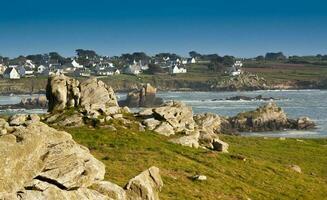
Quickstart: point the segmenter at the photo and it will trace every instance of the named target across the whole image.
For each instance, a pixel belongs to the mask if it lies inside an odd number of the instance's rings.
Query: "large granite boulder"
[[[141,174],[137,180],[133,179],[129,182],[129,187],[124,189],[110,182],[104,181],[105,165],[91,155],[88,149],[78,144],[73,140],[71,135],[65,132],[56,130],[41,122],[27,122],[32,120],[27,116],[24,123],[23,116],[17,116],[11,118],[16,119],[20,117],[19,124],[11,125],[1,118],[1,130],[7,130],[5,134],[0,134],[0,171],[1,175],[0,194],[0,199],[7,200],[51,200],[64,199],[83,200],[136,199],[158,199],[158,193],[162,186],[162,181],[157,168],[153,167]],[[137,188],[145,192],[137,193]]]
[[[162,98],[160,98],[156,97],[156,95],[157,89],[149,84],[147,84],[143,85],[141,89],[132,91],[127,94],[126,100],[121,101],[118,103],[122,106],[135,107],[149,107],[158,106],[162,104],[163,102]]]
[[[49,101],[49,109],[50,115],[45,117],[47,122],[51,123],[54,122],[58,125],[66,125],[79,126],[84,123],[85,119],[104,119],[108,116],[111,117],[118,114],[128,112],[128,109],[119,107],[116,96],[112,88],[108,86],[103,82],[95,78],[91,78],[80,83],[79,81],[68,77],[64,75],[57,75],[49,77],[47,88],[47,97]],[[59,113],[62,115],[55,115]]]
[[[115,93],[111,87],[107,86],[104,82],[100,81],[95,78],[90,78],[80,84],[80,106],[84,109],[89,113],[92,113],[93,111],[98,112],[105,112],[107,108],[115,107],[118,108],[118,104]]]
[[[159,169],[156,167],[152,167],[147,170],[143,172],[139,175],[130,180],[125,187],[127,194],[128,198],[126,199],[131,200],[159,200],[159,198],[158,194],[161,190],[163,186],[163,182],[162,181],[159,173]]]
[[[79,81],[72,78],[70,78],[62,74],[63,75],[54,75],[49,77],[47,86],[46,91],[46,96],[49,102],[48,109],[49,112],[63,111],[67,108],[74,107],[78,107],[80,98],[80,96]]]

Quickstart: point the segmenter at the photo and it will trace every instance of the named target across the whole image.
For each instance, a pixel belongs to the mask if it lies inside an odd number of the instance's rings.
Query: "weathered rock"
[[[159,169],[156,167],[152,167],[147,170],[143,172],[139,175],[129,181],[127,185],[125,187],[127,194],[127,199],[130,200],[159,200],[159,198],[158,194],[163,186],[163,183],[161,178],[159,174]]]
[[[200,181],[206,181],[207,179],[208,178],[204,175],[196,175],[192,177],[193,180]]]
[[[315,123],[309,118],[307,117],[300,117],[302,118],[298,118],[295,123],[294,126],[296,127],[293,127],[300,130],[311,129],[312,129],[316,127]]]
[[[0,165],[0,171],[2,175],[2,179],[3,183],[0,187],[0,192],[12,192],[19,189],[23,184],[29,180],[35,179],[47,182],[53,183],[57,186],[67,189],[72,189],[77,187],[88,186],[95,180],[102,180],[104,175],[104,165],[98,161],[89,153],[87,149],[75,143],[68,133],[57,131],[40,122],[28,125],[26,128],[20,128],[9,135],[2,136],[0,139],[0,162],[7,165]]]
[[[173,101],[165,103],[161,106],[153,109],[153,114],[156,119],[159,119],[168,123],[173,127],[175,132],[192,131],[193,131],[195,127],[195,123],[193,119],[193,115],[192,108],[188,106],[181,102],[176,101]]]
[[[206,113],[202,114],[198,114],[193,117],[198,127],[198,129],[202,131],[210,134],[221,133],[221,120],[220,116],[217,115],[212,113]]]
[[[129,108],[119,108],[117,100],[114,92],[111,88],[101,81],[95,78],[91,78],[81,83],[74,79],[61,75],[56,76],[51,76],[48,81],[47,90],[47,97],[49,101],[49,109],[50,115],[45,118],[46,122],[51,123],[61,121],[56,125],[65,126],[80,126],[84,122],[79,115],[73,115],[72,117],[70,113],[73,108],[75,113],[83,113],[83,118],[91,120],[84,120],[87,121],[101,119],[100,121],[105,122],[106,117],[121,116],[121,114],[129,112]],[[59,111],[62,115],[56,116]]]
[[[156,97],[157,88],[152,87],[149,83],[144,85],[143,86],[140,90],[135,90],[127,94],[127,96],[126,100],[120,101],[119,104],[124,106],[135,107],[151,107],[161,105],[163,102],[164,101],[160,98]]]
[[[298,173],[302,173],[302,172],[301,168],[297,165],[292,165],[288,166],[291,167],[289,168],[296,172]]]
[[[170,141],[174,143],[179,144],[183,146],[193,147],[194,148],[198,148],[199,146],[199,141],[200,133],[197,131],[193,131],[191,134],[187,135],[172,139]]]
[[[149,119],[145,119],[143,122],[143,123],[149,130],[153,130],[158,126],[160,126],[158,125],[162,123],[160,121],[153,118],[147,118]]]
[[[214,139],[213,144],[212,142],[213,146],[213,149],[217,151],[223,152],[224,153],[228,153],[228,151],[229,145],[225,142],[222,141],[218,139]]]
[[[115,199],[119,200],[144,199],[159,199],[158,194],[163,184],[159,172],[159,168],[153,167],[144,172],[130,181],[126,187],[126,191],[122,188],[112,183],[103,181],[105,170],[104,165],[90,154],[89,150],[73,141],[71,135],[65,132],[56,130],[40,122],[34,122],[14,127],[14,131],[0,136],[0,163],[4,163],[0,168],[1,177],[0,192],[0,199],[7,200],[54,200],[61,199],[84,200],[111,200]],[[0,120],[0,125],[8,126],[4,120]]]
[[[16,126],[25,125],[31,123],[38,122],[40,121],[40,117],[38,115],[34,114],[17,114],[12,116],[11,116],[9,120],[9,124],[12,126]]]
[[[286,128],[290,126],[289,125],[287,117],[283,110],[279,107],[273,102],[272,102],[260,107],[254,111],[252,111],[240,113],[236,116],[230,119],[230,121],[234,128],[238,129],[240,131],[262,131],[281,130]]]
[[[303,117],[296,120],[291,119],[287,118],[286,114],[283,109],[277,106],[273,101],[267,104],[260,107],[254,111],[240,113],[236,116],[229,119],[231,125],[236,129],[240,131],[269,131],[289,129],[310,129],[315,127],[315,123],[308,118],[307,117]]]
[[[73,127],[79,127],[84,125],[83,115],[79,113],[77,113],[70,116],[66,116],[63,120],[61,120],[54,124],[55,125],[61,126],[64,127],[68,126]]]
[[[175,134],[174,130],[172,126],[166,122],[161,122],[161,124],[157,126],[154,130],[156,132],[162,135],[168,136],[173,135]]]
[[[126,200],[126,193],[124,189],[117,185],[113,183],[106,181],[101,181],[92,185],[92,188],[97,191],[109,197],[114,200]]]
[[[90,78],[80,84],[80,106],[86,110],[86,112],[90,112],[91,110],[95,110],[100,112],[104,109],[110,107],[117,107],[118,103],[114,92],[112,88],[107,86],[106,84],[101,81],[100,81],[95,78]]]
[[[59,75],[55,76],[51,76],[49,77],[46,91],[46,96],[49,102],[49,106],[48,110],[49,112],[62,111],[67,108],[73,107],[77,107],[79,105],[80,97],[79,81],[65,76],[66,75]]]

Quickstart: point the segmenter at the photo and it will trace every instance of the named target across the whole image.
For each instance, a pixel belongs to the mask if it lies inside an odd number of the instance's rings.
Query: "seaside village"
[[[29,56],[25,57],[22,56],[6,62],[0,55],[0,75],[6,79],[16,79],[40,76],[47,76],[55,74],[64,74],[73,77],[84,77],[95,76],[99,77],[112,76],[121,74],[136,75],[136,76],[151,70],[150,68],[158,68],[155,74],[169,74],[173,75],[180,74],[184,74],[188,72],[187,68],[193,64],[210,62],[211,61],[201,60],[195,57],[184,58],[178,57],[174,54],[170,54],[144,58],[141,56],[131,56],[135,54],[124,54],[120,57],[94,56],[89,56],[81,53],[74,57],[67,58],[61,57],[58,53],[53,55],[36,55],[29,60]],[[237,76],[241,74],[242,62],[237,60],[233,65],[225,69],[225,73],[233,76]]]

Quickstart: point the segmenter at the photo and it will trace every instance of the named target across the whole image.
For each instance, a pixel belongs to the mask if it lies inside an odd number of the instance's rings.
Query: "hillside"
[[[185,90],[208,91],[241,90],[272,89],[327,89],[327,67],[323,65],[301,64],[295,64],[272,62],[258,62],[246,61],[243,70],[247,73],[256,75],[260,78],[263,78],[268,86],[264,88],[259,87],[262,83],[256,80],[248,80],[248,84],[242,85],[244,81],[230,81],[232,77],[225,75],[220,75],[212,71],[208,70],[207,66],[203,64],[192,64],[187,66],[188,73],[172,75],[166,74],[159,74],[155,75],[143,74],[136,76],[123,74],[106,77],[97,77],[112,87],[116,91],[128,91],[140,87],[140,84],[149,83],[162,91],[173,90]],[[9,94],[13,93],[17,94],[26,93],[44,93],[47,81],[47,77],[33,77],[29,78],[23,78],[19,80],[0,79],[0,94]],[[78,77],[77,79],[82,80],[86,78]]]
[[[72,134],[74,139],[81,144],[90,148],[92,154],[106,165],[107,170],[106,178],[122,185],[135,174],[152,165],[160,167],[164,183],[164,187],[160,195],[161,199],[191,200],[202,199],[208,200],[225,199],[324,199],[327,191],[327,171],[325,167],[327,163],[327,139],[307,140],[300,140],[290,139],[284,140],[234,136],[219,136],[230,145],[229,154],[223,154],[201,149],[194,149],[170,143],[164,137],[148,132],[141,133],[136,131],[119,128],[115,131],[105,128],[92,129],[88,128],[74,128],[65,130]],[[194,181],[190,177],[197,174],[206,175],[208,179],[204,181]],[[301,174],[294,171],[288,167],[293,164],[298,165],[303,169]],[[237,155],[245,156],[246,161],[240,160]]]

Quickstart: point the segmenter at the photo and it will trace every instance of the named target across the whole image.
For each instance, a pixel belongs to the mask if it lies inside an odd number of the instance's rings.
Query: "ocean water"
[[[10,96],[0,96],[0,105],[16,104],[20,103],[23,98],[25,98],[36,97],[40,95],[14,95]],[[32,109],[28,110],[24,109],[7,109],[5,110],[0,110],[0,115],[11,115],[19,113],[21,114],[24,113],[28,114],[35,113],[39,114],[44,113],[48,112],[47,111],[46,109]]]
[[[159,92],[157,95],[166,101],[171,100],[177,100],[182,101],[193,108],[193,113],[201,113],[210,112],[225,116],[233,116],[240,112],[257,109],[255,108],[268,102],[266,101],[234,101],[224,100],[224,99],[235,96],[245,96],[254,97],[260,95],[264,97],[273,97],[278,106],[282,107],[289,117],[293,118],[297,118],[305,115],[315,121],[318,126],[316,130],[302,131],[293,130],[291,131],[267,132],[263,133],[244,133],[245,135],[254,136],[286,137],[294,137],[298,138],[303,137],[315,138],[322,137],[327,137],[327,90],[266,90],[264,91],[240,92]],[[19,103],[22,98],[30,96],[24,95],[19,95],[17,96],[0,96],[0,105],[7,104],[14,104]],[[19,110],[0,110],[0,114],[32,113],[44,113],[47,111],[42,109],[26,110],[23,109]],[[117,93],[118,99],[126,99],[126,94],[124,93]]]

